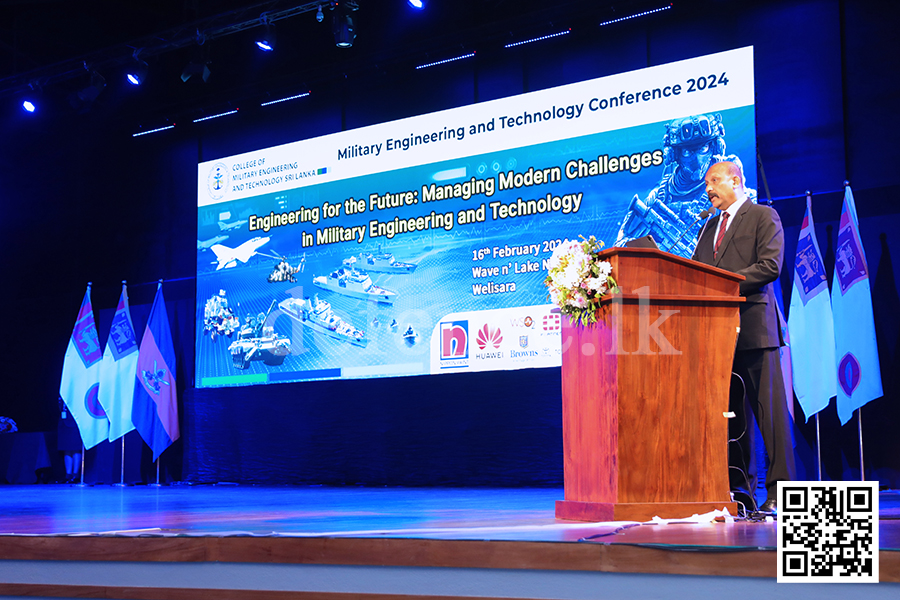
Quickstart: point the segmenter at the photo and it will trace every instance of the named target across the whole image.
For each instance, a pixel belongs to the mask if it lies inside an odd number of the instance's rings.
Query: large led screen
[[[560,323],[543,284],[552,251],[562,240],[594,235],[608,246],[651,234],[661,249],[689,257],[702,222],[696,218],[708,205],[702,178],[711,160],[740,160],[752,198],[756,185],[754,95],[752,48],[745,48],[291,143],[198,164],[196,386],[201,387],[340,378],[360,378],[554,366],[561,363]]]

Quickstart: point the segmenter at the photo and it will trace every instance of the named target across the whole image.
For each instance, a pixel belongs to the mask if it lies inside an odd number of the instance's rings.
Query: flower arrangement
[[[588,325],[597,321],[599,314],[599,302],[606,294],[620,291],[616,282],[611,275],[612,266],[609,261],[599,259],[598,255],[604,244],[593,236],[586,239],[580,235],[581,241],[566,240],[555,248],[549,263],[548,275],[544,282],[549,291],[550,300],[555,304],[577,324]]]

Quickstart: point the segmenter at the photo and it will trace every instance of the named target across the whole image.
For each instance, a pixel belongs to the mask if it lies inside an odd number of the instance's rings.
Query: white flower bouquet
[[[611,275],[612,267],[609,261],[599,259],[598,254],[604,245],[593,236],[586,239],[581,236],[581,241],[566,240],[555,248],[549,263],[548,275],[544,282],[548,290],[551,301],[555,304],[576,323],[587,326],[598,320],[600,299],[609,293],[620,291],[615,280]]]

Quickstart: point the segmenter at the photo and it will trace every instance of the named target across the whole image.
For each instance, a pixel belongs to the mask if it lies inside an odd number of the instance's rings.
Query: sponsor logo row
[[[471,362],[498,361],[507,361],[516,363],[527,362],[541,363],[560,354],[560,345],[559,338],[561,323],[559,314],[549,313],[537,318],[527,316],[510,318],[508,325],[491,322],[475,324],[468,319],[440,322],[439,327],[440,368],[462,368],[470,366]]]

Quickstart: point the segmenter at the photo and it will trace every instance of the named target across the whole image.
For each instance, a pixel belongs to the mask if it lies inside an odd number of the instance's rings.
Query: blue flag
[[[794,265],[793,283],[788,323],[791,339],[791,351],[793,384],[797,399],[807,419],[827,406],[831,397],[836,394],[836,378],[834,333],[831,302],[823,260],[816,238],[811,208],[811,197],[808,193],[806,211],[801,228]]]
[[[88,449],[107,439],[109,424],[105,413],[98,399],[100,380],[100,363],[102,355],[92,310],[89,284],[85,293],[68,345],[64,361],[60,389],[60,394],[77,425],[85,448]]]
[[[855,203],[850,186],[846,185],[836,247],[836,260],[832,290],[832,299],[837,371],[837,412],[842,424],[847,424],[855,410],[872,400],[881,397],[883,393],[866,256],[861,241]]]
[[[160,283],[141,342],[136,369],[132,418],[135,427],[153,452],[153,461],[180,436],[178,417],[175,372],[175,354],[164,300]]]

